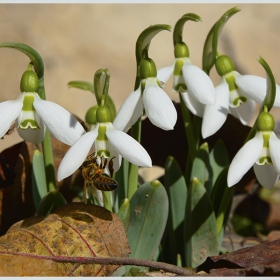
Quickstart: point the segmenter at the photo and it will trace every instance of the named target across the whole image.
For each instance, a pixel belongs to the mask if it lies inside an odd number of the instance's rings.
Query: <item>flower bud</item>
[[[110,109],[105,105],[102,105],[98,107],[96,111],[96,121],[99,123],[108,123],[112,121]]]
[[[256,121],[256,127],[257,131],[263,131],[261,132],[268,131],[274,131],[274,130],[275,125],[274,118],[269,112],[265,111],[261,113],[260,113]]]
[[[219,75],[222,76],[223,76],[235,70],[235,67],[232,61],[229,57],[225,55],[222,55],[217,58],[215,63],[216,69]]]
[[[177,43],[174,48],[174,52],[175,58],[182,58],[189,57],[189,51],[188,46],[184,43]]]
[[[24,72],[21,78],[20,84],[20,88],[21,92],[36,92],[38,91],[39,83],[38,78],[35,72],[31,70],[28,70]]]
[[[149,78],[153,78],[157,76],[157,69],[155,64],[153,60],[149,58],[145,58],[147,59],[143,59],[140,64],[140,77],[142,80],[145,79]]]

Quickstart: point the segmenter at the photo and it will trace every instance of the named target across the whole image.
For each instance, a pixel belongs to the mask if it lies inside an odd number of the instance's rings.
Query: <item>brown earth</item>
[[[135,43],[139,34],[150,25],[159,24],[169,24],[174,27],[177,20],[185,13],[195,13],[202,17],[203,22],[199,23],[188,22],[185,26],[184,33],[184,39],[190,50],[190,58],[194,64],[201,66],[201,59],[204,41],[210,28],[223,13],[234,6],[234,4],[0,4],[0,42],[14,41],[28,44],[39,52],[44,60],[45,68],[45,83],[47,99],[56,102],[83,119],[87,109],[94,104],[94,98],[91,93],[75,89],[67,89],[67,83],[72,80],[79,80],[92,81],[95,71],[101,68],[108,68],[111,74],[110,93],[114,100],[118,109],[133,88],[135,77]],[[269,64],[275,76],[277,82],[280,83],[279,51],[280,43],[279,29],[280,25],[280,4],[238,4],[242,11],[233,16],[227,23],[220,36],[219,47],[220,53],[229,54],[242,74],[251,74],[265,76],[264,70],[256,60],[260,54]],[[8,49],[0,49],[0,81],[1,85],[0,102],[16,98],[19,93],[19,83],[21,75],[25,71],[29,61],[26,56],[14,50]],[[149,54],[159,68],[169,65],[173,62],[173,55],[172,34],[166,31],[157,35],[151,45]],[[0,151],[13,144],[21,141],[16,132],[0,141]],[[171,91],[171,81],[166,84],[166,90],[173,101],[178,99],[177,95]],[[214,70],[210,73],[215,85],[220,82]],[[274,109],[276,119],[280,118],[279,109]]]

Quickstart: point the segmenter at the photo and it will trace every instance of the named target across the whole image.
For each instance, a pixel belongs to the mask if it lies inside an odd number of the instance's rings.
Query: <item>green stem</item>
[[[127,198],[130,199],[131,199],[133,195],[136,191],[138,186],[138,166],[135,165],[131,163],[129,165],[129,170],[128,187],[128,191]],[[141,139],[141,131],[142,125],[141,116],[137,121],[131,128],[131,135],[134,139],[140,143]]]
[[[105,208],[110,211],[112,212],[111,196],[109,191],[103,191],[102,194],[103,194],[104,208]]]
[[[45,137],[42,143],[43,152],[44,158],[45,169],[46,177],[48,192],[52,191],[57,189],[56,184],[55,171],[54,166],[54,162],[52,149],[51,138],[50,133],[48,129],[46,129]]]

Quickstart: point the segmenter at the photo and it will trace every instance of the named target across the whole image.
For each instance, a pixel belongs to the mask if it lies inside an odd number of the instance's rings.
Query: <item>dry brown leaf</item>
[[[121,220],[114,214],[101,207],[93,205],[86,205],[83,203],[72,203],[59,208],[56,212],[46,217],[33,217],[17,223],[12,226],[4,236],[0,237],[0,275],[3,276],[11,275],[16,276],[40,276],[44,275],[55,276],[109,276],[118,266],[116,265],[87,264],[64,262],[58,262],[52,261],[61,257],[83,258],[94,257],[128,257],[130,251],[125,231]],[[25,256],[30,254],[35,257],[27,259],[32,265],[26,266],[27,260]],[[53,260],[42,259],[42,257],[51,257]],[[37,272],[35,272],[34,265],[36,265]],[[42,267],[46,268],[47,272],[42,269]],[[9,272],[6,271],[9,264]],[[9,259],[9,263],[7,264],[7,258]]]
[[[265,242],[255,246],[238,250],[231,253],[224,254],[220,256],[208,257],[205,262],[196,268],[196,272],[203,271],[208,272],[212,276],[251,276],[256,275],[261,276],[276,275],[280,275],[280,241],[279,239],[272,242]]]

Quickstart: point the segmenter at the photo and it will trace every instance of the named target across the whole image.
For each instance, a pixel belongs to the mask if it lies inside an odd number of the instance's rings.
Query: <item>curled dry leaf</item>
[[[56,212],[46,217],[35,217],[26,219],[15,224],[9,229],[6,235],[0,237],[0,276],[107,276],[111,275],[113,271],[119,267],[118,265],[90,264],[86,264],[75,262],[64,262],[60,260],[66,257],[71,258],[117,257],[128,257],[130,251],[125,231],[122,222],[116,215],[101,207],[93,205],[86,205],[83,203],[72,203],[59,208]]]
[[[280,239],[270,242],[265,242],[255,246],[238,250],[233,252],[218,256],[208,257],[205,262],[198,266],[196,269],[197,272],[204,271],[208,273],[212,276],[272,276],[280,275]]]

